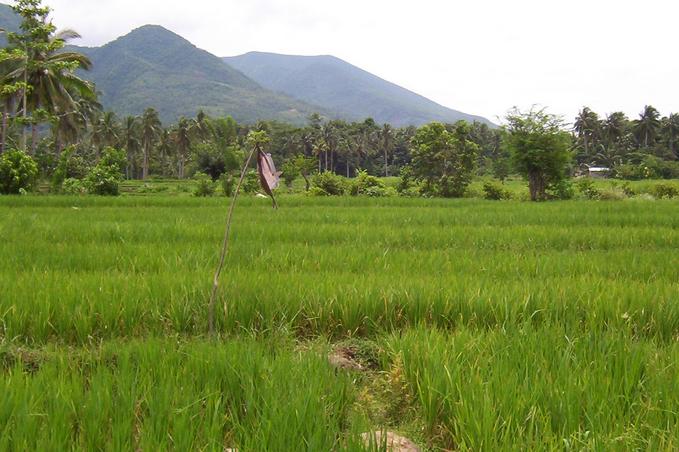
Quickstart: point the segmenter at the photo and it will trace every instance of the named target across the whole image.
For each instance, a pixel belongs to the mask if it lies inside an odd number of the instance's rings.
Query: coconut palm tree
[[[93,132],[93,143],[99,152],[106,147],[115,147],[118,143],[121,135],[120,126],[118,123],[115,113],[109,111],[100,116],[94,125]]]
[[[156,110],[152,108],[148,108],[144,113],[141,120],[141,138],[143,154],[142,169],[142,177],[144,180],[148,178],[150,158],[153,148],[157,141],[162,129],[162,125]]]
[[[660,114],[656,108],[646,105],[638,120],[636,120],[634,128],[638,143],[643,145],[646,148],[655,141],[659,131],[661,123],[660,120]]]
[[[662,133],[669,149],[672,153],[674,159],[679,159],[679,114],[675,113],[671,113],[668,117],[663,119],[662,124]]]
[[[578,115],[574,124],[574,129],[577,134],[578,138],[582,141],[585,155],[590,156],[590,146],[596,138],[599,132],[600,124],[598,115],[587,107],[584,107]]]
[[[127,157],[126,178],[129,179],[136,177],[137,173],[137,159],[141,146],[141,136],[140,118],[133,116],[127,116],[122,123],[120,138],[120,145],[125,149]]]
[[[64,30],[49,35],[47,44],[43,46],[32,46],[30,54],[19,66],[6,76],[10,80],[17,81],[26,80],[31,89],[25,94],[22,109],[24,116],[31,112],[34,117],[31,122],[33,134],[33,139],[31,150],[34,151],[37,143],[37,126],[40,121],[49,119],[49,116],[69,115],[77,108],[79,99],[96,101],[96,93],[93,84],[80,78],[75,72],[77,69],[87,70],[91,69],[91,61],[83,54],[73,51],[62,51],[67,41],[81,37],[78,33],[72,30]],[[42,111],[43,115],[37,114]]]
[[[393,129],[390,124],[384,124],[379,134],[380,142],[383,151],[384,159],[385,177],[389,177],[389,171],[388,158],[393,149],[394,139],[394,133]]]
[[[175,146],[176,144],[177,155],[178,175],[179,179],[183,179],[185,176],[185,167],[189,154],[191,146],[191,125],[189,120],[184,117],[181,117],[177,125],[173,135]]]

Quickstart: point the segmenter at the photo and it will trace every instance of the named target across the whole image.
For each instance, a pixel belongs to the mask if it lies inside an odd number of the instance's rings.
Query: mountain
[[[274,119],[301,124],[310,113],[323,110],[282,94],[271,92],[223,62],[220,58],[198,48],[183,38],[160,26],[146,25],[100,48],[77,48],[92,59],[93,67],[90,72],[83,72],[82,76],[96,83],[103,106],[121,115],[140,114],[148,107],[156,108],[164,121],[176,121],[179,116],[194,116],[199,109],[213,116],[231,115],[239,122],[252,123],[262,119]]]
[[[0,29],[7,31],[15,32],[19,30],[21,22],[20,18],[12,9],[9,5],[4,4],[0,4]],[[6,38],[3,34],[0,38],[0,45],[5,46],[7,42]]]
[[[252,52],[240,56],[223,58],[226,62],[266,88],[279,92],[310,103],[320,105],[345,117],[357,119],[372,117],[379,123],[390,123],[395,126],[420,125],[433,121],[454,122],[458,120],[479,121],[491,124],[487,119],[467,114],[444,107],[426,98],[376,76],[333,56],[296,56],[257,52]]]

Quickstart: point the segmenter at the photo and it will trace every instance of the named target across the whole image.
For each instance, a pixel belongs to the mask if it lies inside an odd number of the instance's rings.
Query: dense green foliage
[[[541,111],[532,111],[525,113],[518,111],[513,111],[507,117],[508,124],[506,137],[507,147],[511,152],[516,170],[528,180],[531,197],[533,201],[546,200],[548,188],[557,187],[562,181],[568,177],[567,169],[570,159],[569,149],[570,145],[570,138],[568,133],[563,130],[562,122],[559,118]]]
[[[470,128],[466,122],[459,122],[448,130],[444,124],[436,123],[421,127],[413,138],[412,160],[411,165],[413,179],[422,182],[421,190],[425,195],[447,197],[462,197],[467,187],[472,181],[474,167],[479,146],[469,140]]]
[[[17,194],[23,191],[30,190],[36,180],[38,173],[38,169],[34,160],[23,152],[15,150],[16,151],[8,151],[0,155],[0,194]]]

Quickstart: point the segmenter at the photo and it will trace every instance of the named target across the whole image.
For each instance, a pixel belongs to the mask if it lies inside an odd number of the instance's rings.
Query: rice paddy
[[[267,200],[243,198],[237,208],[233,240],[220,287],[216,340],[207,336],[207,305],[228,200],[161,196],[110,199],[66,197],[4,197],[0,201],[0,450],[80,449],[85,450],[372,450],[381,445],[364,445],[360,435],[365,431],[392,430],[411,437],[425,450],[676,450],[679,446],[679,258],[679,201],[575,201],[538,204],[473,200],[378,199],[282,197],[275,213]],[[326,356],[339,344],[349,343],[373,364],[358,372],[333,369]]]

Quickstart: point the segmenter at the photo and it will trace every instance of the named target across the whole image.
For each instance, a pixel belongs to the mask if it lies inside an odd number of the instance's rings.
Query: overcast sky
[[[621,110],[634,117],[649,103],[665,114],[679,111],[679,58],[677,32],[679,13],[679,1],[673,0],[358,0],[44,0],[54,11],[54,22],[60,28],[74,28],[84,36],[81,45],[99,46],[147,23],[161,25],[185,37],[199,47],[219,56],[231,56],[254,50],[303,55],[331,54],[449,107],[495,120],[513,106],[527,108],[534,104],[549,107],[550,112],[564,115],[569,122],[584,104],[603,114]]]

